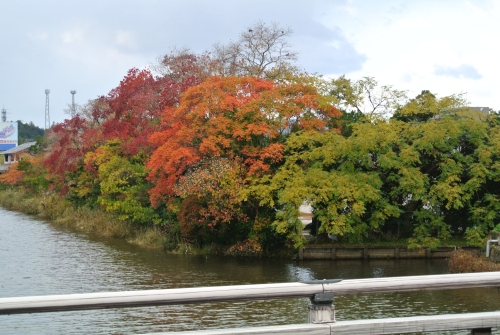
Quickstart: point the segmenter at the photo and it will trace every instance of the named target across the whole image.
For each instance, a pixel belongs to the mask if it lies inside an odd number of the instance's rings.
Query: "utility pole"
[[[51,90],[47,89],[45,91],[46,96],[45,109],[45,130],[49,129],[50,127],[50,122],[49,105],[49,95],[50,91]]]
[[[76,90],[71,90],[70,92],[72,95],[72,111],[73,117],[76,113],[75,102],[74,97],[76,93]]]
[[[4,108],[2,108],[1,115],[2,122],[7,122],[7,110]]]

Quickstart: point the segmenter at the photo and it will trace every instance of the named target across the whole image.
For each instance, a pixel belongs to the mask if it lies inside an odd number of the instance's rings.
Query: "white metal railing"
[[[170,305],[245,300],[254,300],[305,297],[310,297],[312,303],[309,307],[309,321],[319,325],[292,325],[288,327],[323,329],[326,324],[328,329],[336,329],[334,334],[341,334],[339,326],[348,321],[335,323],[334,307],[332,303],[334,296],[339,296],[355,294],[370,294],[427,290],[438,290],[483,287],[500,287],[500,272],[486,272],[480,273],[415,276],[341,280],[322,280],[290,283],[204,287],[138,291],[40,296],[26,297],[0,298],[0,315],[30,313],[65,311],[162,305]],[[480,323],[487,328],[498,327],[498,324],[490,320],[500,320],[500,314],[488,315],[486,323]],[[464,326],[476,327],[469,321],[473,319],[482,320],[483,317],[467,315]],[[227,333],[222,330],[218,333],[207,332],[201,334],[222,334]],[[367,320],[358,322],[360,327]],[[428,321],[419,320],[422,325]],[[386,334],[384,333],[369,333],[373,334]]]
[[[491,334],[490,328],[500,328],[500,312],[488,312],[486,313],[475,313],[444,315],[390,318],[367,320],[338,321],[333,323],[288,325],[230,329],[218,329],[198,331],[176,332],[145,334],[148,335],[237,335],[290,334],[327,335],[379,335],[438,332],[452,331],[457,330],[473,330],[471,334]]]

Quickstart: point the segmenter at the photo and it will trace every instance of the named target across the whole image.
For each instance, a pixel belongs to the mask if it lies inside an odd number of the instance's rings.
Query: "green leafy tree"
[[[85,159],[86,169],[90,173],[81,173],[81,183],[76,189],[84,196],[93,189],[92,180],[97,177],[100,193],[96,201],[107,211],[116,212],[120,220],[129,220],[135,223],[145,225],[161,223],[161,218],[150,205],[148,191],[151,185],[145,179],[147,172],[143,163],[140,159],[129,158],[124,155],[122,144],[119,140],[112,140],[101,146],[93,152],[87,154]]]
[[[459,95],[454,95],[438,99],[434,94],[427,90],[423,90],[419,95],[409,101],[403,106],[399,107],[395,112],[393,116],[395,119],[407,122],[425,122],[432,118],[437,120],[442,116],[456,113],[459,109],[465,110],[466,101]],[[469,114],[475,113],[469,110],[466,112]]]
[[[35,141],[37,138],[45,136],[44,135],[44,131],[43,129],[38,127],[31,122],[27,123],[23,123],[22,121],[17,121],[18,123],[18,136],[19,144],[23,144],[23,143],[31,141]]]
[[[465,236],[472,242],[477,241],[478,234],[484,234],[498,222],[499,198],[499,128],[495,117],[485,120],[463,106],[460,97],[452,96],[438,99],[428,94],[424,94],[401,108],[398,117],[386,120],[380,119],[354,124],[352,135],[346,138],[334,132],[311,133],[306,132],[290,135],[285,151],[285,164],[272,176],[264,176],[251,190],[262,202],[278,208],[278,219],[274,223],[277,230],[286,233],[300,245],[303,241],[300,231],[302,226],[297,219],[299,206],[305,202],[310,203],[321,225],[320,230],[353,241],[363,241],[383,233],[395,236],[407,236],[411,247],[436,247],[455,233],[469,231]]]

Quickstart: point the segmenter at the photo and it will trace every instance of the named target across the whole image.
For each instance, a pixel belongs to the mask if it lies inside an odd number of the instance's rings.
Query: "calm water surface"
[[[306,261],[234,259],[186,255],[171,255],[158,251],[146,251],[119,240],[102,239],[58,228],[24,215],[0,209],[0,297],[14,297],[38,295],[84,293],[226,285],[292,282],[315,279],[346,279],[447,273],[446,261],[442,260],[379,260],[357,261]],[[308,299],[286,299],[282,300],[203,304],[197,305],[116,309],[89,311],[0,316],[0,334],[141,334],[158,332],[287,324],[306,323]],[[341,320],[473,312],[500,310],[500,293],[495,289],[464,289],[460,290],[340,297],[336,299],[337,319]],[[448,334],[470,334],[465,331]]]

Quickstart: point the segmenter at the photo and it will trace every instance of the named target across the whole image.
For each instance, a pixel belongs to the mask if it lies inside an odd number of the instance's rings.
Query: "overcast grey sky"
[[[298,65],[308,71],[330,76],[345,75],[349,78],[358,79],[364,76],[373,76],[382,84],[409,91],[411,97],[426,89],[441,96],[465,92],[472,106],[486,106],[500,110],[500,98],[497,92],[500,75],[500,63],[496,54],[500,27],[500,2],[486,0],[420,1],[292,0],[243,1],[233,0],[108,0],[92,1],[74,0],[56,1],[0,0],[0,108],[7,108],[8,120],[32,121],[40,127],[44,127],[45,89],[50,89],[50,107],[51,121],[60,122],[68,117],[63,111],[71,101],[70,90],[76,90],[75,101],[79,104],[106,94],[120,82],[130,68],[145,68],[174,47],[188,47],[197,53],[209,49],[216,42],[224,43],[237,39],[240,32],[258,21],[276,22],[295,31],[290,41],[299,53]]]

